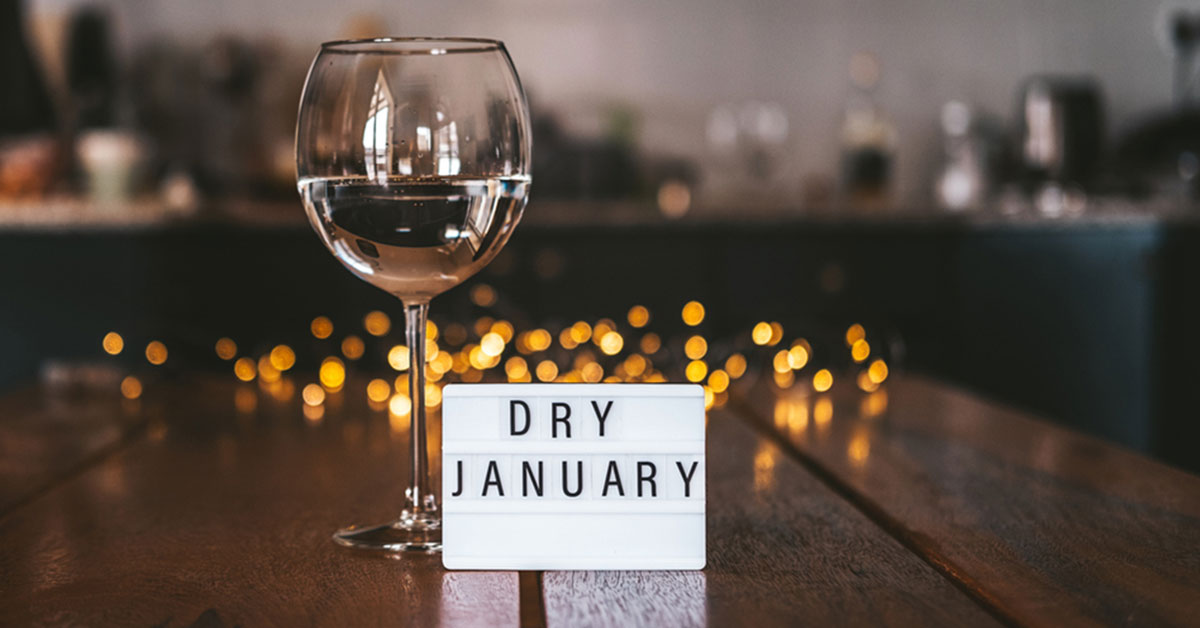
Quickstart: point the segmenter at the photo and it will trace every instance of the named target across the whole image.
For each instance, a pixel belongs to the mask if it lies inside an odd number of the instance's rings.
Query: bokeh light
[[[751,331],[751,337],[754,344],[761,346],[767,345],[770,341],[772,336],[772,329],[770,323],[764,321],[756,324]]]
[[[111,355],[116,355],[120,354],[124,347],[124,341],[121,335],[116,332],[109,332],[102,338],[102,347],[105,352]]]
[[[301,394],[301,398],[306,405],[313,406],[317,406],[323,404],[326,397],[325,390],[319,385],[314,383],[310,383],[303,388]]]
[[[367,396],[370,401],[380,403],[386,401],[391,393],[391,386],[386,380],[377,378],[370,381],[367,386]]]
[[[335,357],[328,357],[321,364],[318,374],[320,382],[326,389],[334,391],[341,389],[345,381],[345,367],[341,360]]]
[[[294,351],[286,345],[281,344],[273,348],[269,355],[269,359],[273,367],[280,372],[284,372],[290,369],[294,366],[296,358]]]
[[[701,336],[695,335],[686,340],[684,351],[686,356],[692,360],[698,360],[704,357],[708,350],[708,345],[706,340]]]
[[[256,375],[255,361],[251,358],[247,357],[241,357],[234,364],[234,372],[236,377],[240,380],[246,382],[252,381]]]
[[[648,324],[650,320],[650,312],[646,307],[639,305],[635,305],[627,312],[627,319],[630,325],[635,328],[641,328]]]
[[[687,366],[685,370],[685,376],[689,382],[698,383],[704,380],[708,372],[707,364],[701,360],[692,360]]]
[[[826,392],[833,386],[833,376],[830,370],[826,369],[820,369],[814,374],[812,384],[814,389],[818,392]]]
[[[705,308],[699,301],[689,301],[683,308],[681,314],[683,322],[689,326],[696,326],[702,323],[705,317]]]
[[[164,343],[156,340],[150,342],[147,346],[145,352],[145,356],[148,362],[153,365],[161,365],[167,360],[168,354],[168,350]]]
[[[127,376],[120,382],[120,390],[123,397],[130,400],[137,399],[143,394],[143,388],[142,384],[138,378],[134,376]]]
[[[359,336],[349,335],[341,342],[341,350],[344,357],[350,360],[357,360],[361,358],[365,351],[365,344]]]
[[[388,351],[387,358],[388,364],[393,370],[400,371],[404,371],[409,369],[411,365],[411,359],[408,347],[404,345],[395,345]]]
[[[327,339],[333,332],[333,323],[328,317],[322,316],[318,316],[311,321],[310,330],[313,336],[318,339]]]
[[[378,337],[386,335],[390,331],[391,325],[390,319],[386,313],[376,310],[368,313],[364,318],[363,325],[368,334]]]
[[[215,345],[215,351],[218,357],[223,360],[231,360],[236,356],[237,350],[237,345],[233,340],[227,337],[223,337],[218,339]]]

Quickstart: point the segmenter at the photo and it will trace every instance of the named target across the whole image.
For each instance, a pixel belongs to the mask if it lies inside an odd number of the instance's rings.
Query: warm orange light
[[[686,356],[692,360],[698,360],[704,357],[708,349],[707,341],[702,336],[696,335],[691,337],[686,341],[684,351]]]
[[[818,392],[823,392],[827,391],[832,387],[833,381],[832,373],[827,369],[821,369],[814,374],[813,379],[813,388]]]
[[[325,407],[322,405],[314,405],[304,404],[302,407],[302,412],[305,418],[311,423],[319,423],[324,416],[325,412]]]
[[[868,375],[872,382],[879,384],[886,380],[889,374],[889,370],[887,364],[881,359],[877,359],[868,367]]]
[[[161,365],[167,360],[168,354],[166,346],[161,342],[156,340],[149,343],[146,348],[145,355],[148,362],[154,365]]]
[[[623,365],[627,374],[632,377],[637,377],[642,375],[645,371],[648,365],[648,360],[639,354],[632,354],[624,361]]]
[[[310,383],[303,388],[301,394],[302,399],[305,404],[311,406],[317,406],[323,404],[326,397],[324,389],[319,385],[314,383]]]
[[[142,384],[138,378],[134,376],[127,376],[122,381],[120,385],[121,394],[126,398],[131,400],[139,398],[142,394],[143,390]]]
[[[237,360],[234,365],[234,372],[236,377],[240,380],[246,382],[252,381],[256,375],[255,363],[253,359],[248,357],[242,357]]]
[[[605,335],[616,330],[615,323],[610,319],[605,318],[596,322],[592,331],[592,341],[598,346]]]
[[[223,360],[231,360],[236,356],[237,346],[233,340],[227,337],[222,337],[215,343],[215,351],[218,357]]]
[[[653,355],[657,353],[661,347],[661,338],[656,334],[652,332],[643,336],[640,342],[640,348],[642,352],[647,355]]]
[[[598,362],[589,362],[580,369],[580,375],[584,382],[591,383],[598,383],[604,378],[604,369]]]
[[[363,356],[365,349],[365,343],[357,336],[352,335],[346,337],[341,344],[341,349],[343,356],[350,360],[358,360]]]
[[[506,360],[505,367],[505,371],[509,381],[519,380],[528,375],[528,366],[526,361],[519,356],[515,356]]]
[[[311,321],[310,330],[313,336],[318,339],[324,339],[329,337],[333,331],[333,326],[332,322],[328,317],[322,316],[318,316]]]
[[[385,379],[372,379],[367,386],[367,397],[371,402],[381,403],[387,400],[391,392],[391,386]]]
[[[345,369],[342,361],[334,357],[329,357],[324,360],[321,365],[318,373],[320,382],[326,389],[333,390],[337,390],[341,388],[345,380]]]
[[[650,312],[646,307],[639,305],[635,305],[628,311],[627,318],[630,325],[636,328],[644,327],[650,321]]]
[[[491,333],[497,334],[502,340],[505,343],[511,342],[515,331],[513,325],[507,321],[501,320],[494,323],[491,327]]]
[[[394,394],[389,402],[389,412],[393,415],[400,417],[408,416],[411,412],[412,408],[412,403],[408,395],[401,393]]]
[[[712,372],[709,376],[708,383],[709,387],[716,393],[722,393],[726,391],[730,383],[729,375],[723,370],[717,369]]]
[[[713,407],[715,400],[715,395],[712,389],[707,386],[704,386],[705,410],[709,410]]]
[[[102,347],[105,352],[111,355],[118,355],[124,349],[124,341],[121,335],[116,332],[109,332],[102,338]]]
[[[427,339],[436,341],[439,336],[439,330],[437,325],[431,320],[427,320],[426,325],[426,335]]]
[[[622,350],[624,342],[623,338],[617,331],[609,331],[601,338],[600,345],[601,351],[607,355],[615,355]]]
[[[588,341],[592,335],[592,328],[586,321],[579,321],[570,327],[570,338],[577,344],[581,344]]]
[[[878,384],[872,381],[867,370],[862,370],[858,375],[856,381],[858,387],[865,392],[873,392],[878,388]]]
[[[443,374],[451,370],[453,363],[453,356],[448,352],[444,351],[440,351],[435,358],[429,362],[429,369],[434,372]]]
[[[692,360],[687,366],[685,370],[685,375],[688,381],[696,383],[703,381],[708,372],[707,364],[701,360]]]
[[[579,343],[574,338],[572,334],[572,328],[568,327],[563,329],[559,335],[559,342],[564,349],[571,350],[575,349]]]
[[[387,355],[387,360],[390,367],[397,371],[404,371],[409,369],[411,365],[411,359],[408,347],[403,345],[395,345],[389,351]]]
[[[832,401],[827,396],[822,396],[815,401],[813,411],[813,419],[819,428],[827,425],[832,418],[834,409]]]
[[[860,324],[855,323],[849,327],[845,333],[845,342],[848,347],[852,347],[856,341],[865,339],[865,328]]]
[[[385,335],[389,332],[391,324],[390,318],[384,312],[378,311],[370,311],[364,318],[363,324],[365,329],[370,335],[378,337]]]
[[[867,341],[861,339],[854,342],[851,347],[851,356],[855,362],[863,362],[870,356],[870,347]]]
[[[762,346],[767,344],[770,340],[772,336],[772,331],[771,324],[764,321],[756,324],[751,332],[752,341],[757,345]]]
[[[273,366],[270,361],[269,356],[262,356],[258,361],[257,366],[258,376],[262,382],[271,383],[279,381],[281,376],[280,371]]]
[[[776,373],[783,373],[791,371],[790,355],[788,350],[780,350],[774,355],[772,363],[773,369]]]
[[[471,301],[476,305],[482,307],[491,307],[497,302],[498,296],[496,292],[490,285],[484,284],[478,284],[471,289],[470,294]]]
[[[557,364],[550,360],[543,360],[536,366],[536,374],[538,379],[543,382],[551,382],[558,376],[558,369]]]
[[[870,450],[870,443],[866,433],[862,432],[855,435],[848,444],[847,453],[848,458],[855,464],[860,466],[866,461],[869,456]]]
[[[493,331],[484,334],[480,341],[480,349],[482,353],[490,357],[496,357],[502,354],[505,348],[505,341],[501,335]]]
[[[725,361],[725,369],[731,378],[736,380],[745,374],[747,366],[747,362],[744,356],[739,353],[734,353]]]
[[[681,314],[683,322],[689,326],[696,326],[702,323],[705,317],[705,308],[699,301],[689,301],[683,308]]]
[[[806,348],[802,345],[797,344],[787,351],[788,355],[787,359],[790,367],[794,370],[801,370],[808,362],[809,358],[809,354]]]
[[[784,330],[781,324],[777,322],[770,322],[771,336],[768,342],[768,346],[776,346],[783,338]]]
[[[286,345],[278,345],[272,349],[269,355],[269,359],[273,367],[277,370],[281,372],[287,371],[294,366],[296,358],[294,351]]]
[[[528,336],[528,346],[533,351],[543,351],[549,348],[552,342],[551,334],[547,330],[538,328],[531,331]]]
[[[792,370],[789,369],[783,372],[776,371],[772,373],[774,382],[778,388],[785,389],[789,388],[794,384],[795,380],[794,374]]]
[[[433,383],[427,383],[425,387],[425,406],[428,408],[436,408],[440,406],[442,402],[442,392],[441,387]]]

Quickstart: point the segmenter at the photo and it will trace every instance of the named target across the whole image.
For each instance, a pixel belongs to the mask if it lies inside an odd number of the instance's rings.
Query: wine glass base
[[[440,519],[432,518],[419,518],[413,519],[403,518],[386,524],[366,527],[352,526],[337,531],[332,537],[334,542],[340,545],[356,549],[384,553],[436,553],[442,551]]]

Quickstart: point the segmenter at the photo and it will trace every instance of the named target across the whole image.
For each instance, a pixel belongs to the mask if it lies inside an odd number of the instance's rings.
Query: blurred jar
[[[77,143],[77,156],[85,177],[87,191],[92,200],[102,204],[115,204],[129,199],[139,181],[146,153],[145,145],[134,133],[112,130],[95,130],[82,133]]]

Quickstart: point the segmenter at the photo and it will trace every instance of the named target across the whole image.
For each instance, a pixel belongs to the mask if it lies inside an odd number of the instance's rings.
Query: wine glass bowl
[[[458,38],[393,38],[324,43],[312,64],[302,93],[296,136],[297,183],[309,220],[327,248],[356,276],[398,297],[404,303],[407,341],[413,366],[425,364],[425,326],[429,299],[463,282],[488,264],[505,245],[522,214],[528,194],[531,144],[528,108],[518,76],[503,44],[495,40]],[[425,434],[424,368],[412,368],[409,380],[412,405],[412,475],[403,512],[396,521],[367,528],[351,527],[334,534],[337,542],[354,547],[390,551],[440,549],[440,516],[429,476]]]

